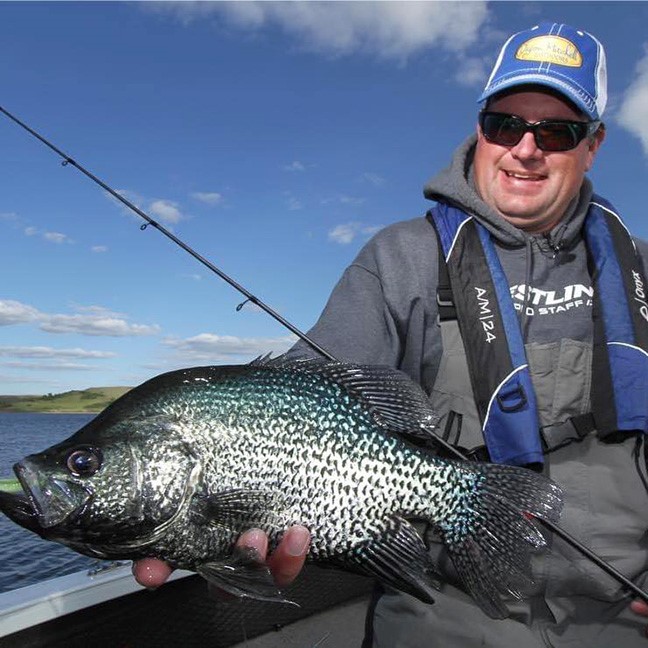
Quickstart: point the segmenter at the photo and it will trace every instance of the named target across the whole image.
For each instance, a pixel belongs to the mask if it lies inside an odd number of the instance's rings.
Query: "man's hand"
[[[267,558],[268,540],[267,535],[259,529],[252,529],[242,534],[236,544],[242,548],[253,548],[259,555],[261,560],[266,560],[278,587],[284,587],[290,584],[297,576],[303,567],[310,544],[310,534],[305,527],[297,525],[287,530],[277,548],[269,558]],[[135,562],[133,566],[133,574],[138,583],[148,588],[155,588],[163,584],[172,572],[172,568],[165,562],[151,558],[146,558]]]
[[[630,605],[630,609],[637,614],[641,615],[648,618],[648,603],[639,599],[635,599]],[[648,636],[648,626],[645,631]]]

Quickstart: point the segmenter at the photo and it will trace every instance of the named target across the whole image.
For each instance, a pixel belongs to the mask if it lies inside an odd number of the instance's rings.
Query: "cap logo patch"
[[[582,55],[576,46],[570,41],[562,37],[551,35],[545,35],[532,38],[524,42],[517,50],[515,57],[520,60],[533,61],[556,64],[569,67],[581,67],[583,62]]]

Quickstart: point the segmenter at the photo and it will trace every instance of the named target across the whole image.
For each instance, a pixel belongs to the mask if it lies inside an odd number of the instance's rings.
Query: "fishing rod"
[[[147,222],[140,229],[145,230],[149,224],[246,297],[246,301],[254,303],[324,357],[331,361],[338,361],[332,354],[318,344],[309,336],[283,317],[216,266],[205,258],[163,226],[49,141],[5,109],[0,105],[0,112],[33,136],[63,159],[63,167],[70,164]],[[537,521],[548,530],[554,533],[582,555],[591,561],[626,588],[627,588],[648,604],[648,594],[615,568],[552,521],[533,516]],[[430,430],[430,440],[458,459],[464,461],[471,460],[446,440]]]
[[[273,318],[300,338],[305,340],[319,353],[330,360],[336,360],[328,352],[278,313],[217,267],[177,237],[173,233],[136,206],[49,141],[5,109],[0,105],[0,111],[10,119],[44,144],[58,155],[63,158],[63,166],[72,165],[120,202],[147,222],[139,228],[144,231],[149,225],[155,228],[161,233],[246,297],[246,301],[239,305],[238,310],[248,301],[257,305]]]

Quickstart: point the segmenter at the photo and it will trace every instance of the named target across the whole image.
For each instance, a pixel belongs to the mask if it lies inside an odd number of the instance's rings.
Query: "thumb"
[[[297,577],[303,566],[309,551],[310,545],[310,535],[309,530],[302,526],[296,525],[287,530],[277,548],[270,557],[267,562],[276,582],[279,587],[287,586]]]

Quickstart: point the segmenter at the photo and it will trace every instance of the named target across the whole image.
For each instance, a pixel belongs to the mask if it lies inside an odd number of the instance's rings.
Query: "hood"
[[[506,245],[516,247],[525,245],[531,236],[510,224],[483,201],[476,191],[473,180],[473,160],[477,137],[474,133],[464,141],[456,150],[450,165],[435,176],[424,186],[424,197],[434,201],[447,203],[459,208],[473,216],[498,240]],[[580,193],[569,206],[563,219],[549,234],[548,241],[553,246],[559,245],[564,248],[568,248],[580,232],[592,195],[592,185],[586,177],[581,187]]]

